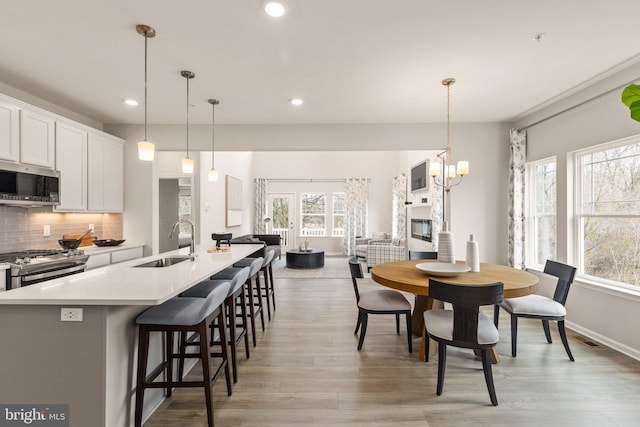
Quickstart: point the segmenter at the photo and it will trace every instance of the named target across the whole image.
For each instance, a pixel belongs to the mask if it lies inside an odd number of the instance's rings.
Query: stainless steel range
[[[79,250],[64,250],[53,249],[51,250],[29,250],[6,253],[0,253],[0,262],[7,263],[11,266],[7,271],[7,290],[29,285],[85,271],[87,261],[90,255],[85,255],[83,251]]]

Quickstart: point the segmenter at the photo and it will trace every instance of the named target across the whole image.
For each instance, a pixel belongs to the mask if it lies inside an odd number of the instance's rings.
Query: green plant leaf
[[[631,118],[635,120],[640,122],[640,100],[634,102],[628,107],[630,108]]]
[[[622,93],[621,99],[624,104],[629,107],[635,102],[640,101],[640,85],[632,84],[624,89]]]

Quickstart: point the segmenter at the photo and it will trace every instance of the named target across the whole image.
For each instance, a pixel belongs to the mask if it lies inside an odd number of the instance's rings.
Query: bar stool
[[[244,285],[250,273],[250,267],[246,267],[239,270],[235,275],[231,281],[231,285],[225,300],[229,332],[229,341],[231,348],[231,353],[233,382],[237,383],[238,376],[237,371],[237,345],[243,338],[245,345],[245,352],[248,360],[250,356],[249,343],[247,331],[248,322],[247,317],[247,304],[244,289]],[[194,286],[188,290],[180,294],[180,297],[186,297],[205,298],[217,287],[229,282],[225,280],[206,280]],[[238,316],[241,320],[238,324],[237,320]]]
[[[139,326],[138,360],[137,375],[135,413],[135,427],[141,426],[145,388],[165,388],[167,397],[171,396],[173,387],[203,387],[205,394],[205,403],[207,411],[208,423],[210,427],[214,425],[211,387],[221,372],[225,371],[229,391],[229,371],[226,356],[226,335],[224,313],[222,309],[224,300],[229,290],[230,284],[223,284],[214,289],[206,298],[183,298],[175,297],[159,305],[149,308],[136,318],[136,322]],[[196,357],[201,360],[203,375],[203,379],[199,381],[173,381],[173,364],[174,358]],[[166,337],[165,347],[166,359],[147,376],[147,370],[150,332],[158,331],[164,333]],[[200,353],[187,355],[173,353],[173,333],[182,332],[197,332],[200,336]],[[214,317],[218,318],[219,332],[223,348],[223,357],[213,376],[211,376],[211,355],[209,345],[210,340],[209,323]],[[166,381],[154,382],[156,378],[166,370]]]
[[[246,283],[247,301],[247,306],[249,309],[249,318],[251,322],[253,345],[255,347],[257,342],[256,335],[256,318],[259,314],[263,332],[265,329],[261,291],[259,284],[259,274],[263,261],[262,257],[254,258],[249,266],[250,270]],[[240,269],[239,267],[228,267],[210,277],[213,280],[232,280]],[[255,293],[253,285],[254,277],[256,282]],[[257,299],[253,299],[257,296]]]
[[[261,287],[261,291],[262,295],[265,299],[267,307],[268,320],[271,321],[271,309],[270,298],[274,296],[273,291],[273,281],[271,265],[275,256],[275,250],[271,249],[267,253],[262,264],[260,271],[262,271],[264,279],[264,287]],[[253,261],[253,258],[245,258],[233,264],[233,267],[242,267],[250,265]],[[275,310],[275,298],[274,300],[274,312]],[[257,286],[260,286],[259,281]]]

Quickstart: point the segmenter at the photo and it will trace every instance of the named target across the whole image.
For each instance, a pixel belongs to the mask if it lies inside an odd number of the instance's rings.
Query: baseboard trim
[[[621,353],[638,361],[640,361],[640,351],[634,348],[628,346],[591,330],[580,326],[569,321],[565,321],[565,326],[570,329],[584,336]]]

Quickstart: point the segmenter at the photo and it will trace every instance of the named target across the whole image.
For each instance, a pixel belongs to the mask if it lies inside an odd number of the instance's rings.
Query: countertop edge
[[[176,264],[162,273],[155,268],[132,268],[137,265],[169,256],[187,256],[189,247],[181,249],[97,268],[86,272],[0,293],[0,305],[45,306],[150,306],[160,304],[164,302],[226,267],[260,249],[263,245],[238,245],[231,251],[223,253],[220,259],[203,249],[198,251],[195,260]],[[133,274],[133,279],[127,278],[127,270]],[[95,297],[90,296],[92,292],[96,293]],[[117,278],[114,284],[114,273]],[[132,289],[129,296],[125,295]],[[113,290],[112,285],[117,289]]]

